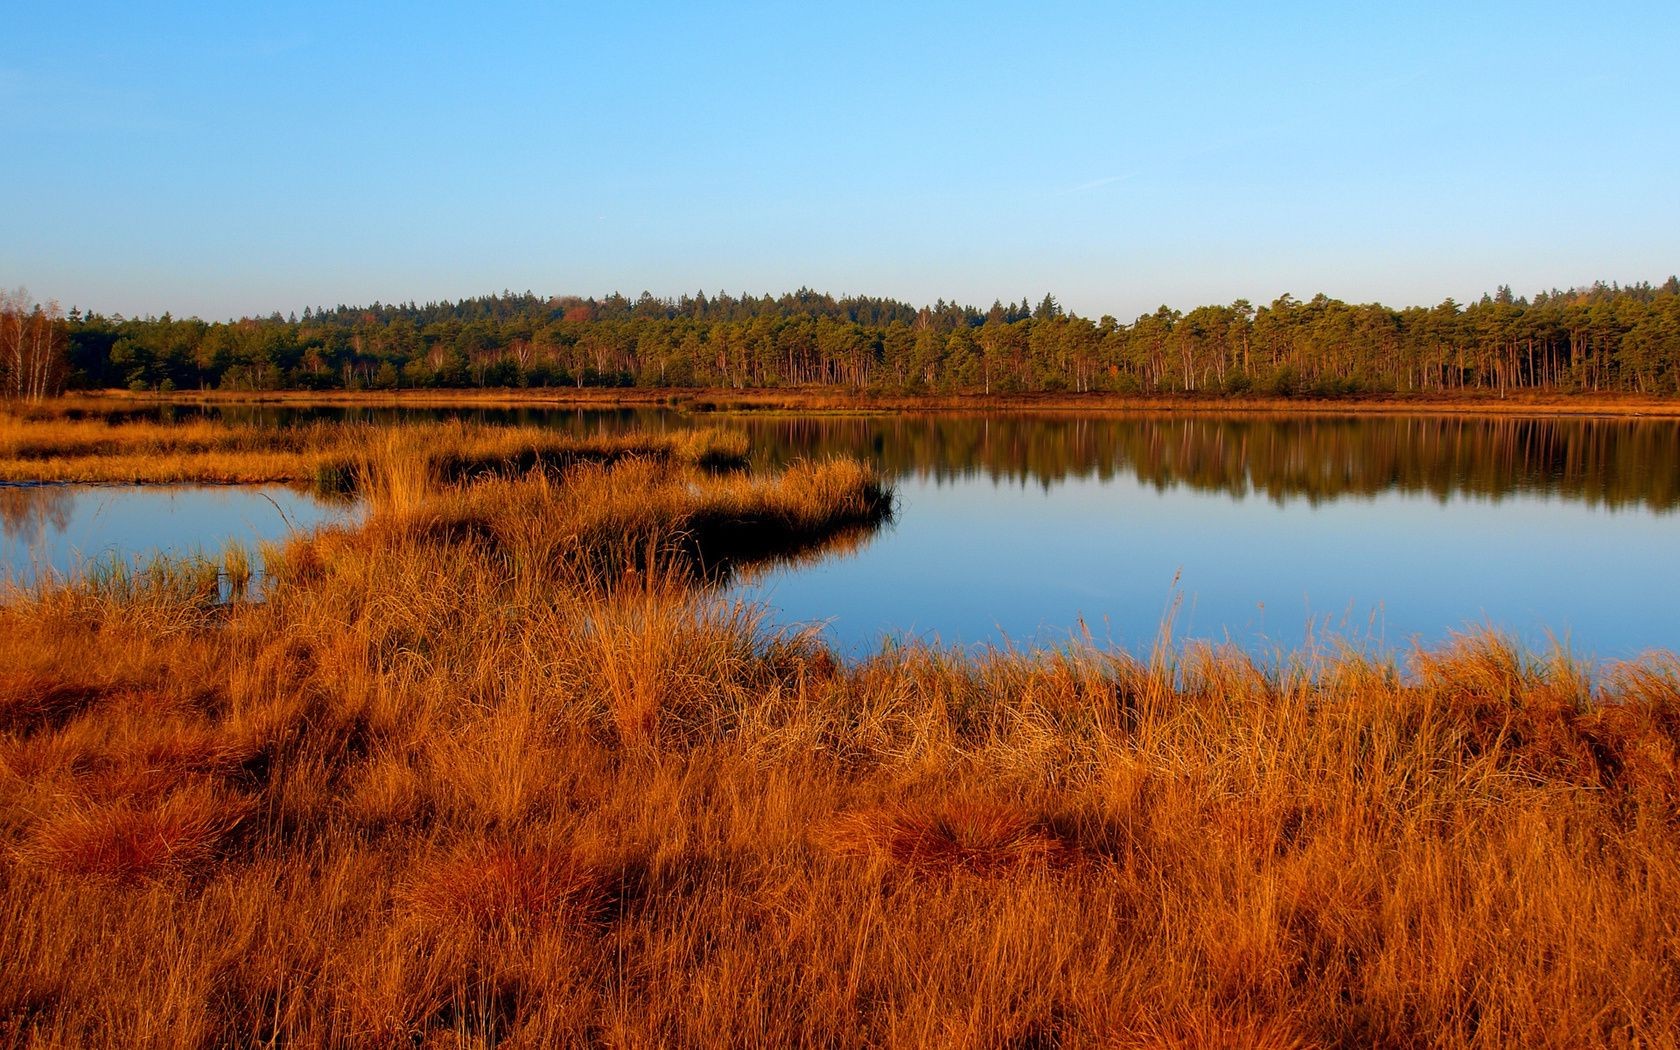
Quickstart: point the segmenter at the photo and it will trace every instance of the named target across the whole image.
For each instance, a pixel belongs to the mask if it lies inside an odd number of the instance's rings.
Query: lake
[[[1315,640],[1397,647],[1440,642],[1452,632],[1489,624],[1541,649],[1555,637],[1580,656],[1618,658],[1680,643],[1680,423],[1668,419],[1377,416],[686,414],[672,410],[369,410],[221,409],[227,420],[281,424],[309,418],[461,418],[551,426],[579,433],[716,424],[749,432],[757,466],[838,454],[866,457],[894,483],[898,499],[893,522],[831,557],[770,570],[736,582],[734,594],[769,605],[779,623],[816,623],[841,650],[858,655],[905,636],[956,644],[1058,645],[1078,636],[1146,650],[1169,623],[1173,637],[1227,640],[1262,655]],[[144,542],[158,542],[162,511],[109,502],[100,513],[119,535],[132,514]],[[279,516],[224,492],[236,533]],[[204,546],[218,548],[213,520],[192,509]],[[68,544],[84,552],[117,541],[84,532]],[[311,512],[294,502],[287,513],[306,520]]]
[[[323,501],[287,486],[244,486],[0,485],[0,577],[25,586],[47,574],[62,576],[89,565],[119,560],[133,566],[157,556],[218,556],[230,540],[245,543],[257,570],[257,544],[285,538],[293,529],[307,530],[348,520],[356,513],[353,507]]]
[[[775,609],[779,620],[819,622],[845,650],[861,653],[902,634],[951,643],[1057,645],[1079,635],[1144,651],[1170,626],[1173,637],[1230,641],[1260,655],[1336,639],[1385,647],[1438,643],[1452,632],[1489,624],[1538,649],[1556,639],[1581,656],[1620,657],[1680,643],[1680,425],[1638,420],[1415,418],[1027,417],[744,420],[760,446],[779,454],[846,452],[870,457],[894,477],[899,503],[893,524],[847,557],[770,573],[741,590]]]

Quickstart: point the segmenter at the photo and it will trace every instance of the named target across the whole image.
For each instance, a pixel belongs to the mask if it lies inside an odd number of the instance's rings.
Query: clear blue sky
[[[552,293],[823,290],[982,303],[1051,293],[1090,316],[1316,292],[1401,305],[1470,297],[1508,282],[1521,293],[1596,280],[1660,280],[1680,268],[1680,5],[1670,1],[1597,8],[1576,3],[1411,4],[612,4],[547,6],[360,4],[13,4],[0,54],[0,283],[108,312],[197,314],[211,319],[319,304],[452,298],[507,288]]]

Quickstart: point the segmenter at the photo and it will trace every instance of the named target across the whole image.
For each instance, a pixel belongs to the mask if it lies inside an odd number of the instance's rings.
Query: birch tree
[[[0,290],[0,392],[8,399],[37,402],[62,392],[66,369],[66,338],[63,328],[63,312],[55,300],[44,305],[32,303],[26,289],[19,288],[11,291]]]

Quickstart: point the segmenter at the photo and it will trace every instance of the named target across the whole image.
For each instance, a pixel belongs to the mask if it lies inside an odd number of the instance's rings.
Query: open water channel
[[[747,430],[757,466],[845,453],[874,461],[896,488],[897,512],[883,529],[828,555],[736,580],[735,594],[768,605],[776,623],[817,623],[841,650],[858,655],[907,636],[958,644],[1059,645],[1077,636],[1147,650],[1170,622],[1172,637],[1229,641],[1262,655],[1315,640],[1391,647],[1437,643],[1456,631],[1489,625],[1541,650],[1557,639],[1581,657],[1621,658],[1652,648],[1680,648],[1680,422],[1639,419],[1156,415],[691,415],[667,411],[524,410],[396,413],[310,410],[313,417],[385,419],[445,415],[548,426],[579,432],[714,425]],[[233,489],[43,487],[0,490],[1,570],[24,580],[46,569],[63,572],[88,559],[218,550],[228,538],[250,542],[354,514],[287,488]],[[304,417],[295,410],[222,410],[226,419],[282,424]]]

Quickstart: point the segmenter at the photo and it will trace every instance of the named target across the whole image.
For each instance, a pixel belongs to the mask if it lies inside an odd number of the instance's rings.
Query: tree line
[[[452,302],[311,308],[297,315],[214,322],[170,317],[127,318],[77,310],[50,321],[67,351],[61,380],[82,388],[277,390],[596,386],[776,388],[816,386],[875,392],[984,393],[1086,392],[1311,395],[1548,391],[1680,393],[1680,279],[1660,284],[1604,284],[1519,298],[1507,286],[1472,303],[1401,308],[1286,295],[1258,308],[1246,300],[1182,311],[1163,306],[1128,323],[1067,313],[1052,296],[980,309],[942,301],[922,308],[890,299],[834,296],[804,290],[775,297],[716,295],[579,298],[507,293]],[[19,381],[7,360],[7,391]]]

